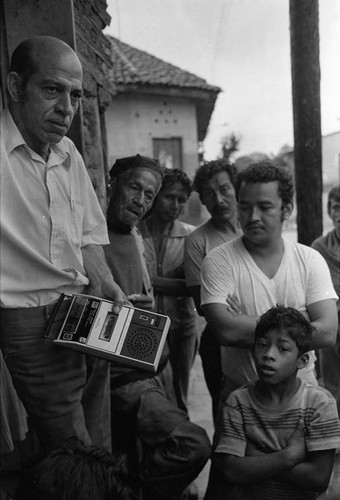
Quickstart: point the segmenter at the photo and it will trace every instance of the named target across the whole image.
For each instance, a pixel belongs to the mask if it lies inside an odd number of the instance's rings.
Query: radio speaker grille
[[[153,362],[157,353],[157,349],[159,345],[160,338],[155,332],[147,328],[139,327],[130,330],[125,339],[124,344],[121,351],[121,354],[128,357],[145,361],[149,362]]]

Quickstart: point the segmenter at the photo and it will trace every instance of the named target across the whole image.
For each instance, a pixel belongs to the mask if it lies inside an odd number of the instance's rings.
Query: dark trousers
[[[173,375],[173,384],[178,407],[188,413],[187,401],[188,397],[190,377],[191,370],[196,356],[198,340],[197,337],[197,329],[192,327],[187,330],[182,327],[169,331],[168,337],[169,351],[169,359],[171,364]]]
[[[217,343],[211,330],[206,326],[202,333],[200,341],[199,351],[202,361],[202,366],[206,383],[212,400],[213,421],[216,422],[223,375],[221,363],[221,351],[220,344]]]
[[[51,338],[46,338],[44,334],[55,305],[50,305],[33,308],[1,309],[1,325],[0,344],[17,393],[25,407],[31,424],[37,433],[42,445],[45,450],[60,446],[69,437],[76,436],[85,443],[111,448],[109,394],[109,365],[106,361],[89,358],[78,352],[56,346]],[[60,330],[68,305],[64,303],[57,316],[51,334],[52,338]]]
[[[132,382],[111,391],[111,405],[126,418],[122,420],[126,431],[130,430],[131,435],[134,436],[137,447],[138,461],[138,472],[144,486],[144,499],[149,500],[158,500],[179,499],[184,489],[198,476],[211,454],[211,445],[205,430],[190,421],[186,413],[178,408],[172,396],[171,368],[168,364],[160,374],[145,379]],[[121,432],[117,427],[112,431]],[[112,423],[118,425],[118,419]]]

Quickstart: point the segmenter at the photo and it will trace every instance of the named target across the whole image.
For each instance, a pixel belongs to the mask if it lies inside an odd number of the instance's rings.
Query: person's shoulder
[[[332,245],[331,242],[335,240],[334,239],[335,230],[333,229],[324,235],[317,238],[312,242],[311,247],[318,250],[318,251],[323,250],[326,246],[327,248],[328,244]]]
[[[226,401],[227,404],[234,405],[239,406],[237,405],[243,404],[251,400],[253,394],[253,390],[254,386],[252,383],[248,383],[231,392]]]
[[[183,221],[176,220],[175,223],[179,229],[182,234],[187,235],[191,234],[196,228],[197,227],[193,225]]]
[[[202,239],[209,231],[211,225],[211,221],[210,219],[197,227],[193,226],[194,228],[192,232],[187,236],[188,241],[193,241]]]
[[[292,241],[287,239],[285,239],[285,247],[290,251],[296,256],[299,256],[302,260],[306,261],[316,259],[322,260],[322,256],[320,254],[316,249],[301,243]]]
[[[288,238],[284,238],[285,246],[285,247],[301,253],[307,253],[307,254],[311,252],[313,253],[315,251],[311,247],[299,242],[295,241],[292,240]]]
[[[326,241],[329,234],[329,233],[326,235],[320,236],[314,240],[311,244],[311,247],[314,248],[318,247],[321,244]]]
[[[300,390],[301,397],[305,397],[310,404],[311,402],[313,406],[317,406],[322,403],[327,403],[335,400],[334,399],[333,395],[325,388],[319,385],[315,385],[311,383],[306,381],[302,381],[301,392]]]
[[[219,245],[208,253],[208,257],[214,258],[220,256],[231,258],[236,255],[239,255],[243,245],[242,242],[242,236],[238,236],[238,237],[223,243]]]

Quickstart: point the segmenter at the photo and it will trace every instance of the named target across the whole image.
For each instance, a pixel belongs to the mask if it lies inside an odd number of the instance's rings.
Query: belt
[[[43,320],[47,322],[47,327],[44,336],[48,338],[49,331],[59,311],[66,315],[68,309],[72,298],[63,294],[61,294],[60,298],[52,303],[40,306],[23,308],[0,308],[0,315],[1,321],[11,320],[20,317],[20,319],[24,321],[35,320]]]
[[[16,317],[19,315],[24,319],[40,318],[45,317],[43,318],[49,319],[47,317],[51,315],[59,301],[59,300],[46,305],[33,307],[13,308],[1,308],[0,313],[1,317],[5,318],[11,318]]]

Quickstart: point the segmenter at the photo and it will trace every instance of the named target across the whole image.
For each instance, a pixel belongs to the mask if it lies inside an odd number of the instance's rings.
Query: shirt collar
[[[16,125],[8,108],[6,108],[2,114],[1,132],[3,136],[5,149],[8,155],[14,151],[18,146],[24,146],[25,148],[31,156],[35,156],[40,158],[26,143],[22,135]],[[63,163],[65,167],[70,167],[69,154],[65,147],[63,138],[58,144],[52,144],[50,147],[50,153],[47,164],[56,165],[60,163]]]
[[[2,128],[1,133],[3,136],[4,144],[6,151],[8,155],[17,147],[26,144],[13,119],[9,109],[5,109],[2,114],[1,127]]]
[[[188,233],[188,231],[186,227],[185,228],[185,223],[182,222],[176,219],[173,223],[170,230],[169,235],[169,237],[175,238],[178,237],[183,237],[187,235]]]

